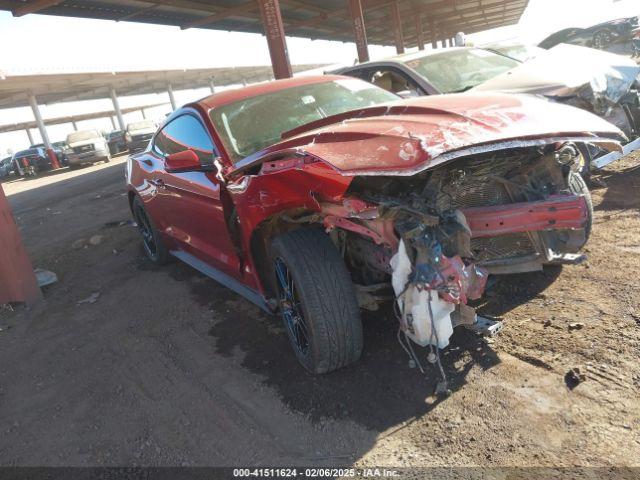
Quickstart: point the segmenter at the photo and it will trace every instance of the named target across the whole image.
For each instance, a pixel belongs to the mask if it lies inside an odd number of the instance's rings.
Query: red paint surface
[[[41,298],[41,292],[37,284],[32,265],[24,247],[9,204],[0,185],[0,304],[12,302],[25,302],[29,304]]]
[[[474,238],[485,237],[490,237],[512,233],[558,229],[576,229],[585,227],[588,217],[588,210],[585,198],[581,196],[571,195],[553,195],[547,200],[486,207],[475,207],[462,210]]]

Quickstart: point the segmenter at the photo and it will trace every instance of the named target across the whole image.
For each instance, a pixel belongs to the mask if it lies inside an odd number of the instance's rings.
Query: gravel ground
[[[640,265],[640,156],[616,163],[601,175],[609,187],[594,190],[596,218],[586,264],[500,278],[481,305],[481,312],[505,319],[505,330],[488,341],[463,330],[455,334],[443,357],[453,393],[444,399],[433,396],[437,373],[429,369],[426,376],[408,368],[406,356],[395,340],[396,321],[389,310],[365,314],[365,349],[360,363],[321,378],[308,375],[296,363],[279,320],[266,315],[237,295],[178,262],[158,270],[145,260],[135,229],[131,225],[123,182],[123,160],[31,181],[12,181],[4,185],[34,264],[58,273],[59,282],[45,289],[45,300],[31,309],[0,309],[0,465],[311,465],[404,466],[640,466],[640,311],[638,269]],[[586,380],[576,385],[568,372],[576,367]]]

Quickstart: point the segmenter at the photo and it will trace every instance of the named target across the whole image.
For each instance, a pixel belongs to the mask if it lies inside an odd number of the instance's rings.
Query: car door
[[[200,158],[201,169],[194,171],[168,172],[164,163],[150,177],[158,192],[155,210],[159,210],[163,219],[162,226],[164,234],[171,237],[178,248],[194,256],[217,269],[236,278],[240,278],[239,269],[240,263],[229,234],[221,194],[224,187],[216,176],[214,160],[218,155],[218,151],[197,113],[186,113],[177,117],[166,125],[155,135],[151,154],[163,159],[172,154],[187,150],[193,150]]]

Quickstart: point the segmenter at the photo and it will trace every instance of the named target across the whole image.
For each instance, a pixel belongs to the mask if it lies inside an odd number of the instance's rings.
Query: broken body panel
[[[572,258],[585,242],[589,211],[584,197],[568,189],[567,175],[575,158],[560,158],[561,146],[573,141],[591,141],[607,149],[617,150],[623,135],[608,122],[575,109],[523,96],[487,95],[420,98],[360,110],[322,120],[283,134],[284,140],[244,160],[227,170],[228,185],[245,238],[244,251],[255,251],[253,232],[263,229],[261,235],[269,237],[268,229],[296,228],[301,224],[320,224],[333,235],[358,285],[364,289],[391,281],[401,312],[401,327],[417,344],[446,346],[453,324],[451,315],[462,317],[459,305],[482,296],[489,272],[507,273],[540,269],[543,264]],[[435,190],[447,187],[456,199],[447,203]],[[257,279],[266,295],[269,289]]]

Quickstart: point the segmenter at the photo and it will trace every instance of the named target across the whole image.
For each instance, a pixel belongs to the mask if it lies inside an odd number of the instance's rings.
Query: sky
[[[152,69],[196,68],[270,64],[266,41],[262,35],[197,29],[181,30],[177,27],[162,26],[133,23],[34,15],[15,18],[8,12],[0,12],[0,70],[26,74],[83,71],[105,71]],[[531,0],[518,25],[496,29],[468,36],[476,44],[518,39],[527,43],[536,43],[555,31],[572,26],[582,27],[610,19],[640,14],[640,0]],[[354,43],[334,42],[287,37],[287,41],[291,64],[352,64],[357,56]],[[70,114],[112,109],[111,100],[98,100],[41,106],[41,113],[45,119]],[[29,146],[25,132],[0,133],[0,159],[8,149],[15,151]],[[121,107],[168,102],[167,94],[121,97]],[[0,124],[33,120],[30,108],[0,110]],[[174,92],[179,105],[210,94],[208,88]],[[72,129],[71,124],[47,127],[51,141],[63,140]],[[111,122],[107,118],[79,122],[78,127],[111,130]],[[395,48],[370,45],[370,57],[374,59],[395,55]],[[161,119],[169,110],[168,106],[150,110],[149,116]],[[143,118],[138,112],[124,116],[126,123]],[[35,128],[32,133],[37,143],[41,139]]]

